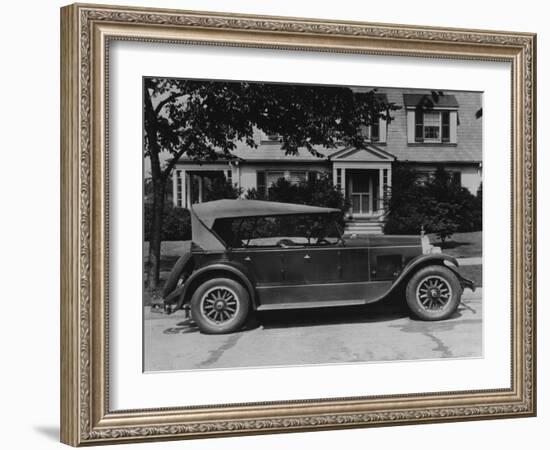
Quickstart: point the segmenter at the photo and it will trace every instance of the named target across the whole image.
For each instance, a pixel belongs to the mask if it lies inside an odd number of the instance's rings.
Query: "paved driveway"
[[[482,357],[482,288],[473,293],[466,289],[463,301],[454,317],[438,322],[425,322],[412,319],[406,310],[396,302],[380,303],[365,307],[333,308],[313,310],[265,312],[249,322],[246,330],[227,335],[204,335],[199,332],[193,322],[185,317],[181,311],[172,315],[153,314],[146,308],[144,329],[145,343],[145,370],[150,371],[316,364],[447,358]]]

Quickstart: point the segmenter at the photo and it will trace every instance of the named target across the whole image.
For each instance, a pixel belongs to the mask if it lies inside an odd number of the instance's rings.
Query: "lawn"
[[[460,266],[458,269],[459,273],[466,278],[474,281],[476,288],[482,287],[482,265],[468,265],[466,266]]]
[[[482,234],[481,230],[476,232],[460,233],[454,234],[442,244],[435,234],[429,234],[430,242],[434,245],[442,247],[442,252],[447,254],[456,258],[461,258],[482,257]]]

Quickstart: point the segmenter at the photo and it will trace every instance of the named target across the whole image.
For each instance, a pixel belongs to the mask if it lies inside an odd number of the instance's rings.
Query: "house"
[[[268,136],[257,129],[254,137],[259,147],[251,148],[242,142],[237,143],[236,160],[198,163],[188,159],[181,159],[175,168],[173,180],[173,202],[176,207],[188,207],[194,203],[203,201],[203,193],[214,176],[223,176],[245,192],[252,187],[264,192],[281,176],[295,183],[320,173],[331,173],[334,182],[350,200],[352,220],[348,226],[348,232],[381,232],[384,214],[383,193],[392,184],[392,168],[396,162],[410,165],[416,170],[429,176],[440,165],[452,173],[454,180],[475,194],[482,180],[482,94],[478,92],[449,91],[436,93],[410,89],[385,88],[378,89],[378,93],[402,108],[391,113],[394,118],[389,124],[382,120],[364,130],[369,143],[365,148],[344,147],[330,150],[319,148],[322,158],[314,156],[304,149],[299,151],[297,155],[285,155],[277,136]]]

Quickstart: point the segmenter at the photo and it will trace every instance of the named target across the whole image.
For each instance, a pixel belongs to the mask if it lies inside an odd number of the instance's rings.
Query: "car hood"
[[[380,235],[362,235],[354,238],[350,237],[344,237],[345,245],[352,247],[382,247],[397,246],[395,247],[404,246],[417,246],[421,247],[421,243],[420,236],[416,235],[410,236]]]

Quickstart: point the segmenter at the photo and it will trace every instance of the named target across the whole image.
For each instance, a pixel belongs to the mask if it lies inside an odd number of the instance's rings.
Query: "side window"
[[[316,216],[306,215],[308,216],[281,216],[263,217],[244,219],[240,221],[238,226],[234,224],[232,228],[233,235],[238,237],[233,241],[239,243],[233,246],[250,247],[268,247],[295,248],[311,246],[320,246],[335,245],[339,243],[340,235],[338,228],[332,217]]]
[[[212,229],[220,239],[224,242],[227,247],[231,248],[235,248],[242,247],[242,242],[239,238],[239,227],[242,220],[224,219],[217,219],[213,225]]]
[[[271,217],[260,217],[256,219],[252,225],[251,236],[244,244],[248,247],[299,247],[307,245],[306,229],[296,222],[292,216],[275,216]]]

